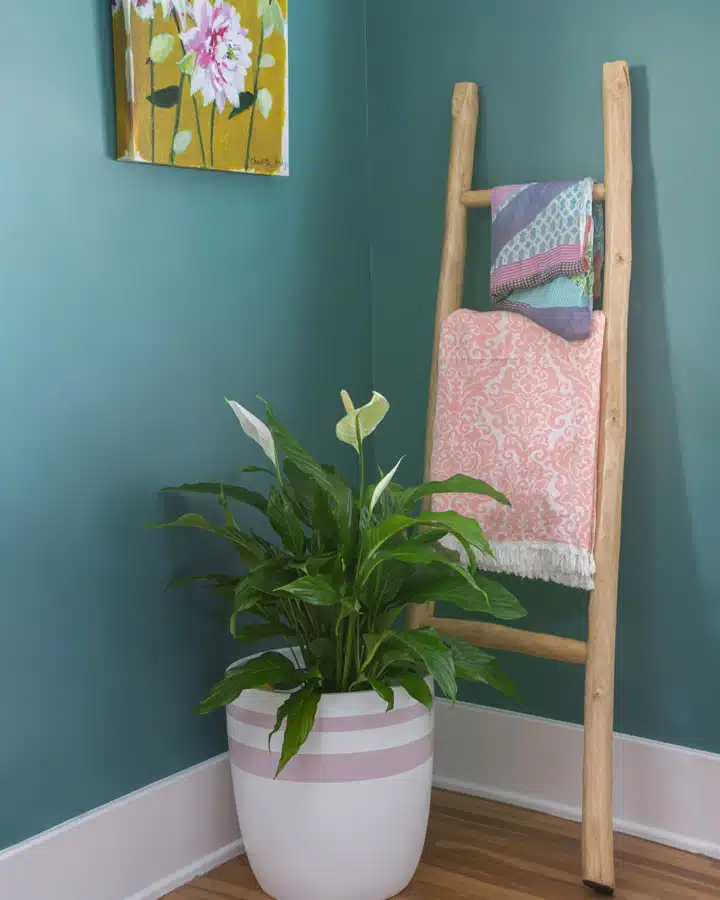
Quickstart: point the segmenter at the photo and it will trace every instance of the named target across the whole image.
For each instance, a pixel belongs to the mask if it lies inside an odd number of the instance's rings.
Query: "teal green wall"
[[[375,384],[393,401],[393,413],[376,441],[378,463],[386,467],[408,452],[405,476],[421,477],[426,393],[442,232],[451,98],[454,81],[476,81],[482,90],[476,185],[603,175],[601,71],[603,61],[626,58],[630,62],[633,91],[634,191],[634,260],[630,318],[629,427],[623,528],[618,653],[617,728],[630,733],[720,752],[717,688],[720,681],[720,570],[717,565],[720,421],[716,347],[720,333],[720,304],[717,299],[720,115],[718,102],[720,6],[715,0],[604,0],[600,3],[587,0],[458,0],[447,4],[422,0],[368,0],[369,94],[372,175],[371,226],[373,272],[373,339]],[[505,662],[524,698],[522,710],[573,721],[582,719],[582,669],[564,664],[509,657]],[[515,587],[532,611],[527,625],[582,636],[587,597],[580,592],[516,582]],[[466,306],[487,307],[489,237],[487,212],[476,211],[471,231]],[[469,695],[484,704],[499,702],[489,691]]]
[[[3,416],[0,446],[0,582],[0,846],[7,845],[224,750],[223,718],[199,719],[191,711],[230,656],[218,610],[199,595],[163,592],[173,572],[203,570],[216,545],[185,535],[142,531],[141,523],[165,518],[180,507],[158,499],[158,487],[185,479],[228,478],[243,462],[260,462],[222,401],[225,395],[249,401],[261,392],[316,453],[332,457],[341,386],[363,395],[369,393],[370,319],[366,230],[365,61],[363,4],[348,4],[341,17],[331,0],[306,0],[291,11],[291,178],[279,179],[194,172],[115,163],[108,0],[66,4],[28,0],[3,6],[4,47],[0,59],[3,134],[0,143],[0,388]]]

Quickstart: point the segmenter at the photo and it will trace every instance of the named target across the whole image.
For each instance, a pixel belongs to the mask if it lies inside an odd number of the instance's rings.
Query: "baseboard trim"
[[[234,804],[228,755],[225,753],[64,823],[0,853],[0,897],[35,900],[157,900],[169,892],[241,853],[243,849]]]
[[[0,897],[39,900],[155,900],[244,851],[234,806],[228,754],[223,754],[74,819],[0,853]],[[575,820],[580,820],[583,730],[581,726],[464,703],[450,704],[439,699],[436,708],[435,784],[439,787]],[[720,817],[715,813],[720,790],[720,755],[619,734],[615,735],[615,826],[618,831],[720,860]]]
[[[434,783],[438,787],[538,811],[577,821],[581,819],[583,734],[582,726],[460,702],[454,706],[438,699],[436,714],[436,746]],[[616,831],[720,860],[720,818],[717,814],[717,799],[720,795],[720,755],[616,733],[614,753]]]

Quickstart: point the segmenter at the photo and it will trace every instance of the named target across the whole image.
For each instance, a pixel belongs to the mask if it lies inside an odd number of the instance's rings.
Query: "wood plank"
[[[460,619],[432,617],[431,625],[441,634],[452,635],[462,638],[479,647],[490,649],[508,650],[538,657],[558,660],[581,664],[585,663],[587,656],[587,646],[585,642],[549,634],[539,633],[493,623]]]
[[[617,597],[626,421],[627,329],[632,250],[631,227],[632,162],[631,157],[631,89],[627,62],[605,63],[603,70],[603,94],[606,198],[605,205],[605,237],[606,255],[603,305],[606,321],[601,378],[601,400],[598,457],[598,487],[595,556],[596,568],[595,589],[590,598],[585,696],[585,738],[583,789],[583,877],[587,884],[611,890],[614,884],[613,862],[612,785],[612,745]]]
[[[449,170],[447,188],[445,229],[436,312],[430,377],[425,450],[425,479],[429,480],[437,394],[438,356],[441,327],[447,316],[461,307],[464,281],[467,234],[467,209],[462,200],[463,195],[470,187],[473,168],[478,116],[478,86],[472,83],[460,83],[455,85],[452,102],[452,123]],[[411,606],[408,615],[408,627],[415,628],[427,622],[434,614],[434,603],[421,606]],[[429,497],[425,508],[429,508]]]
[[[422,863],[414,880],[401,897],[405,900],[586,900],[590,895],[580,882],[580,824],[476,798],[434,790],[430,825]],[[720,895],[720,862],[622,835],[617,839],[617,900],[716,900]],[[239,857],[167,896],[167,900],[263,900],[267,896],[259,889],[245,857]]]
[[[462,202],[468,208],[489,208],[491,205],[491,189],[483,189],[485,190],[466,191],[462,196]],[[605,200],[606,194],[605,183],[595,183],[593,186],[593,200],[601,202]]]

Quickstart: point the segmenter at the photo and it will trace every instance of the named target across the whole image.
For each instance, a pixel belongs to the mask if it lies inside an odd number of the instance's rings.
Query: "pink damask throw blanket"
[[[507,495],[513,506],[505,507],[487,497],[465,494],[435,495],[433,509],[453,509],[478,521],[484,529],[496,558],[478,553],[480,569],[506,572],[587,589],[593,589],[597,444],[604,317],[599,311],[592,314],[590,335],[585,341],[569,342],[526,317],[509,311],[483,313],[462,309],[450,315],[443,326],[440,343],[437,404],[431,472],[434,481],[462,473],[483,479]]]

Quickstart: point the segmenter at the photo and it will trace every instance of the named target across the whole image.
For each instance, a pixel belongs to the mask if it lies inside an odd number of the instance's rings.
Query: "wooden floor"
[[[519,900],[530,897],[539,900],[573,900],[597,896],[581,885],[579,825],[564,820],[448,792],[436,791],[424,857],[414,882],[400,897],[412,900]],[[617,900],[720,900],[720,862],[618,834],[616,838]],[[266,896],[259,888],[243,856],[167,896],[167,900],[261,900]]]

